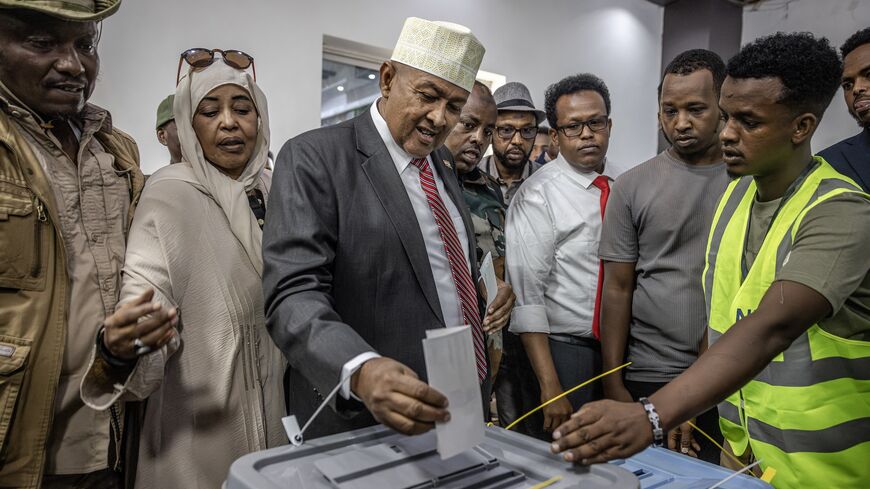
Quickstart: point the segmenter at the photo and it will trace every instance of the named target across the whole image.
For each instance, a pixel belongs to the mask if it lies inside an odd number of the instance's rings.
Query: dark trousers
[[[517,419],[540,404],[540,392],[537,380],[519,336],[509,332],[505,329],[503,333],[503,347],[504,351],[494,387],[499,424],[503,427],[507,427]],[[551,441],[549,434],[543,431],[543,415],[540,410],[516,425],[512,430],[530,436],[546,441]]]
[[[600,343],[593,338],[556,334],[550,334],[549,339],[549,347],[558,378],[563,389],[568,390],[601,373],[602,363],[601,358]],[[603,399],[602,386],[601,381],[596,381],[568,395],[568,399],[575,411],[579,410],[584,404],[593,401]]]
[[[723,437],[720,430],[718,419],[719,418],[717,409],[715,407],[707,411],[696,417],[695,425],[713,438],[721,445],[723,441]],[[649,397],[668,383],[642,382],[625,380],[624,385],[635,400],[641,397]],[[695,432],[693,436],[700,446],[701,450],[698,454],[700,459],[714,464],[718,465],[720,460],[720,450],[704,436],[699,433]]]

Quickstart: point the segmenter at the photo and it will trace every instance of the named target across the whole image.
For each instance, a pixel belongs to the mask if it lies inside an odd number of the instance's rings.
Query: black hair
[[[604,101],[606,113],[609,117],[611,110],[610,94],[605,82],[593,74],[585,73],[569,76],[549,86],[546,91],[545,96],[545,110],[550,127],[554,128],[558,127],[557,123],[556,106],[558,99],[566,95],[570,95],[582,91],[594,91],[600,94]]]
[[[729,60],[726,70],[727,76],[738,79],[775,77],[779,79],[784,87],[777,102],[792,108],[797,112],[807,111],[821,117],[839,87],[843,68],[841,60],[826,38],[816,38],[809,32],[791,33],[778,33],[757,39],[746,45],[733,57]]]
[[[865,44],[870,43],[870,27],[858,31],[848,38],[841,47],[840,49],[842,57],[844,58],[855,49]]]
[[[662,84],[665,76],[669,74],[686,75],[702,70],[708,70],[712,75],[715,91],[717,98],[720,93],[721,86],[725,78],[726,67],[724,62],[720,56],[714,52],[703,49],[691,49],[678,54],[667,66],[664,71],[657,89],[659,98],[661,97]]]

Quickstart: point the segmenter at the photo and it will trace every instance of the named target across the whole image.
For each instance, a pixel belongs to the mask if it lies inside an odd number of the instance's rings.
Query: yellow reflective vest
[[[737,455],[741,455],[749,445],[763,468],[774,466],[777,472],[772,484],[778,488],[870,488],[870,342],[845,339],[826,332],[816,324],[812,326],[779,355],[760,374],[718,405],[722,432]],[[819,156],[791,187],[782,200],[752,267],[747,269],[743,260],[752,203],[756,195],[756,186],[752,176],[735,180],[728,186],[715,213],[707,248],[703,284],[706,298],[709,340],[711,345],[735,323],[755,310],[781,268],[788,260],[792,244],[802,220],[811,209],[836,195],[851,192],[865,196],[853,181],[838,173]]]

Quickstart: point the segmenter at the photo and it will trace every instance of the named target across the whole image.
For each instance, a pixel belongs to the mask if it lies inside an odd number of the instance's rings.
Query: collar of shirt
[[[380,113],[377,107],[380,98],[370,106],[370,113],[376,128],[387,149],[390,156],[394,163],[400,176],[410,164],[412,160],[417,158],[408,153],[396,142],[391,133],[386,121]]]
[[[484,173],[479,167],[475,167],[468,172],[464,174],[459,174],[460,180],[463,184],[467,184],[478,185],[486,186],[488,182]]]
[[[585,172],[572,166],[561,154],[547,165],[555,165],[559,167],[573,180],[588,190],[592,185],[594,180],[599,174],[594,171]],[[601,174],[609,179],[610,181],[614,180],[608,164],[606,157],[604,163],[604,168]]]
[[[492,177],[500,185],[507,185],[505,181],[500,177],[494,155],[491,155],[484,158],[478,165],[478,169],[483,165],[482,169]],[[513,181],[513,185],[517,185],[520,184],[530,176],[540,165],[530,160],[525,164],[522,176],[518,179]]]

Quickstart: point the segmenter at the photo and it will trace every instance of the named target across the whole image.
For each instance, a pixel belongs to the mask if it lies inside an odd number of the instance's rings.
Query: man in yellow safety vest
[[[722,431],[736,455],[757,457],[762,468],[776,468],[773,485],[778,488],[819,487],[859,488],[870,482],[870,255],[870,196],[819,157],[812,157],[810,140],[838,86],[843,64],[825,39],[816,39],[809,33],[777,34],[753,41],[729,61],[719,102],[726,121],[720,137],[725,161],[734,179],[720,200],[710,232],[703,282],[707,301],[709,350],[689,369],[642,403],[599,402],[586,405],[554,432],[553,452],[564,452],[564,459],[586,464],[630,456],[652,443],[661,443],[662,434],[718,403]]]

